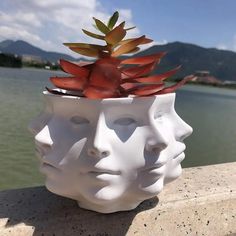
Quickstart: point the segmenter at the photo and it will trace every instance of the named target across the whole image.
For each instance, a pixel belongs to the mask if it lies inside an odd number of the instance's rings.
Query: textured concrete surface
[[[117,236],[130,235],[141,236],[172,235],[170,236],[187,235],[203,235],[216,236],[226,235],[231,236],[236,235],[236,162],[232,163],[192,168],[185,169],[181,178],[166,186],[164,191],[157,197],[144,202],[136,209],[132,211],[109,214],[105,215],[90,211],[79,209],[75,201],[57,196],[49,192],[43,187],[30,188],[4,191],[0,192],[0,236],[26,236],[30,235],[51,236],[72,236],[77,235],[104,236],[112,235]]]

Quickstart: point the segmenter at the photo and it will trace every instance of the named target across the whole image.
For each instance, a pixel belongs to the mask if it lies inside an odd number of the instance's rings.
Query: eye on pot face
[[[128,126],[132,124],[136,124],[136,122],[133,118],[125,117],[124,118],[120,118],[114,121],[114,124],[117,125],[124,126]]]
[[[70,122],[75,125],[80,125],[89,124],[90,123],[88,119],[80,116],[73,116],[70,118]]]

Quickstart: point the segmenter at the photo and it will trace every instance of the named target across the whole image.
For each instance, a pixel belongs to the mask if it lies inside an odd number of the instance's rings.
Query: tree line
[[[22,61],[21,57],[15,55],[9,54],[0,53],[0,66],[7,67],[13,67],[18,68],[22,67]]]

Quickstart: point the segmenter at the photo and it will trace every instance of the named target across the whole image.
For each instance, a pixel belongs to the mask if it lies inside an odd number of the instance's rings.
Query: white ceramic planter
[[[40,160],[40,171],[46,175],[46,186],[51,192],[76,200],[80,207],[104,213],[128,210],[135,208],[143,201],[160,193],[165,184],[175,179],[181,175],[181,163],[185,156],[184,152],[185,148],[183,140],[192,133],[192,128],[183,121],[176,113],[174,107],[175,97],[174,93],[149,97],[137,98],[123,98],[94,100],[72,96],[54,95],[44,92],[46,103],[46,110],[29,125],[35,136],[36,150]]]

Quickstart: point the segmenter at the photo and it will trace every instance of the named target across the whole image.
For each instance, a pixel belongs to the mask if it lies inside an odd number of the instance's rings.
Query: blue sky
[[[136,25],[138,27],[130,33],[129,37],[138,36],[144,34],[153,39],[155,44],[161,44],[176,41],[186,42],[196,44],[205,47],[213,47],[236,51],[236,0],[139,0],[131,1],[125,0],[43,0],[0,0],[0,40],[8,39],[22,39],[46,50],[53,51],[59,51],[69,53],[68,49],[62,46],[62,42],[84,42],[90,39],[82,34],[81,28],[86,28],[93,31],[92,22],[93,24],[92,15],[105,20],[116,10],[120,10],[121,20],[126,20],[128,26]]]

